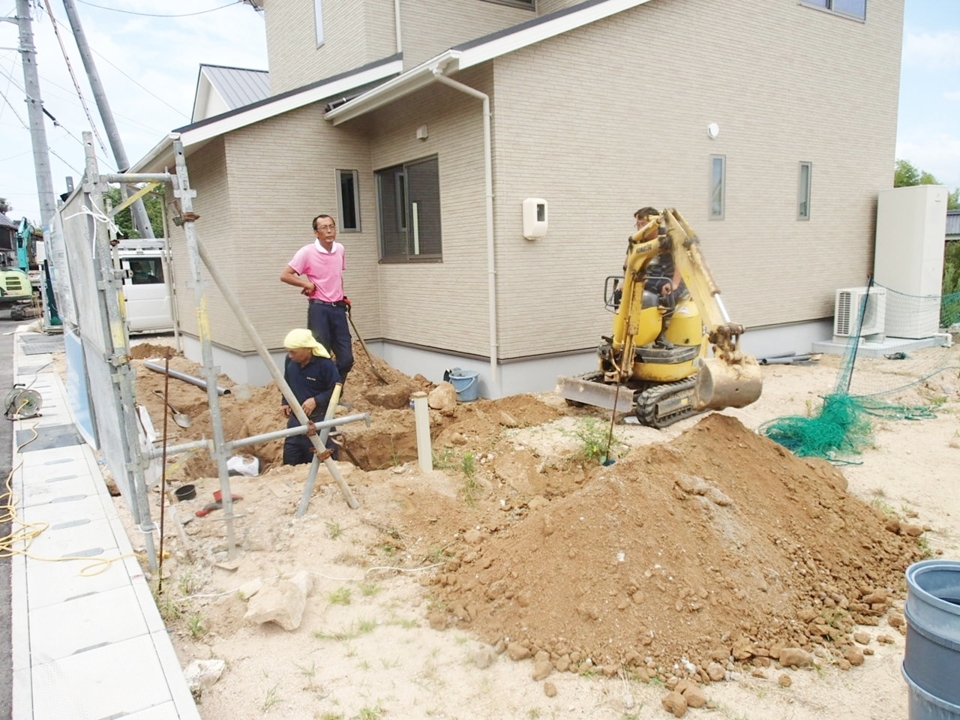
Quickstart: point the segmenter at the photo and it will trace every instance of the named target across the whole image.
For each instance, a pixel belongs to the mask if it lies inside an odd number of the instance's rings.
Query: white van
[[[166,254],[166,241],[161,239],[120,240],[115,250],[117,259],[126,276],[123,283],[128,328],[130,332],[144,332],[170,330],[174,325],[172,309],[172,278]]]

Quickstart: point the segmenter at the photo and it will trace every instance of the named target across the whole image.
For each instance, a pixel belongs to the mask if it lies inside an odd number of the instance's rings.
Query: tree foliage
[[[894,187],[900,187],[922,185],[942,185],[931,173],[921,170],[906,160],[897,160],[895,166]],[[960,188],[956,188],[948,196],[948,210],[960,210]]]
[[[6,198],[0,197],[0,213],[6,214],[14,209],[12,205],[9,204]]]
[[[144,196],[143,201],[156,238],[163,237],[163,216],[165,200],[164,192],[165,186],[161,184],[151,192]],[[140,237],[134,225],[130,209],[126,208],[118,213],[113,219],[120,231],[121,238],[135,239]],[[108,199],[111,207],[118,207],[122,202],[120,187],[110,187],[104,197]],[[135,193],[135,188],[130,191]]]

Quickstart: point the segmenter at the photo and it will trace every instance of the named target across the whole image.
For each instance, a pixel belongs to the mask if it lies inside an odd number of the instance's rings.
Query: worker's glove
[[[352,304],[348,297],[344,296],[342,301],[349,312],[350,308],[351,310]]]

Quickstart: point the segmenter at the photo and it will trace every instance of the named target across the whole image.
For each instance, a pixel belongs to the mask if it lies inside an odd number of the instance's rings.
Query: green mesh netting
[[[909,296],[872,283],[860,304],[856,322],[841,363],[834,391],[823,397],[823,405],[811,416],[785,416],[764,424],[758,431],[800,456],[820,457],[836,462],[845,462],[844,457],[857,454],[873,442],[873,419],[918,420],[935,416],[935,409],[960,388],[960,346],[941,346],[909,351],[896,351],[891,343],[891,352],[879,358],[858,357],[862,339],[878,348],[883,336],[920,338],[960,330],[960,293],[941,296]],[[884,318],[883,331],[877,332],[879,315]]]

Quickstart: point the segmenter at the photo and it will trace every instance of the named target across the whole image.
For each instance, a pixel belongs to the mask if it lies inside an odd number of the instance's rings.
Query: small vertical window
[[[810,217],[810,209],[811,187],[812,163],[808,162],[800,162],[799,167],[798,192],[798,203],[797,218],[800,220],[808,220]]]
[[[324,44],[324,33],[322,9],[322,0],[314,0],[315,12],[316,42],[318,48]]]
[[[719,155],[712,155],[711,160],[710,183],[710,210],[709,215],[710,219],[723,219],[725,212],[725,156]]]
[[[340,223],[340,231],[345,232],[361,232],[360,216],[358,170],[337,170],[338,190],[338,203]]]

